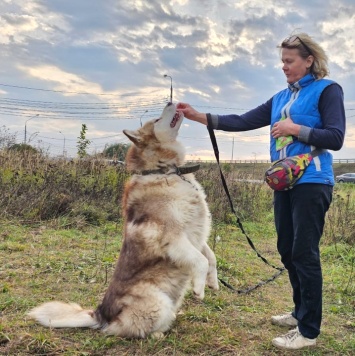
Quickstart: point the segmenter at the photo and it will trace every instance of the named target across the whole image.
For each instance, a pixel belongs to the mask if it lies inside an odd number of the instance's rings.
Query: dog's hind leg
[[[168,248],[168,254],[171,259],[179,265],[186,267],[191,271],[193,288],[193,291],[197,298],[202,300],[204,297],[204,291],[209,265],[207,258],[199,251],[195,247],[190,241],[185,234],[181,234],[181,235],[173,239],[172,238]]]
[[[174,303],[167,293],[161,290],[159,286],[156,286],[148,284],[142,284],[131,291],[132,293],[129,297],[124,299],[124,306],[120,314],[104,327],[103,332],[109,335],[116,335],[120,337],[131,338],[145,338],[151,335],[154,338],[161,338],[170,327],[172,323],[176,318]],[[141,291],[145,291],[145,295],[141,295]]]
[[[205,243],[201,251],[203,255],[207,258],[209,265],[206,282],[208,286],[209,287],[215,290],[219,289],[217,273],[216,264],[216,258],[214,253],[210,248],[207,243]]]

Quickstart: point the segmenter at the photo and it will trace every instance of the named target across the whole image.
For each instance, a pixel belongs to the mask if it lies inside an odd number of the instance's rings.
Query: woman
[[[331,203],[334,178],[332,167],[332,156],[327,150],[338,150],[342,147],[345,133],[345,114],[342,88],[337,83],[323,78],[329,74],[326,55],[322,48],[307,34],[302,33],[286,38],[279,46],[288,87],[275,95],[265,103],[242,115],[208,115],[198,112],[187,103],[179,103],[177,107],[187,118],[211,126],[215,129],[229,131],[246,131],[270,125],[271,130],[270,141],[271,162],[286,157],[310,152],[315,148],[323,149],[319,156],[315,157],[293,189],[285,191],[274,191],[274,208],[275,224],[278,238],[277,246],[282,262],[287,270],[293,291],[294,310],[290,313],[271,317],[271,322],[276,325],[295,328],[271,341],[276,347],[293,350],[315,345],[320,331],[322,315],[322,277],[319,248],[319,244],[323,231],[326,213]]]

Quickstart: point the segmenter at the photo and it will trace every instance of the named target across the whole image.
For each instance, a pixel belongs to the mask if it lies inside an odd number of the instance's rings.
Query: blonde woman
[[[323,78],[328,75],[327,57],[323,49],[311,37],[304,33],[298,33],[286,38],[279,47],[281,52],[282,68],[288,84],[287,88],[276,94],[265,103],[242,115],[213,115],[198,112],[187,103],[179,103],[177,107],[187,118],[204,124],[218,130],[233,131],[245,131],[270,126],[270,149],[271,161],[304,153],[310,153],[314,148],[322,149],[321,154],[313,159],[303,175],[291,190],[274,192],[274,208],[275,224],[278,238],[277,245],[281,260],[288,272],[293,292],[294,309],[289,313],[273,316],[270,322],[280,326],[294,328],[288,332],[272,340],[273,345],[281,349],[294,350],[316,345],[316,339],[320,333],[322,314],[322,277],[319,244],[323,231],[325,215],[331,203],[334,181],[332,166],[332,154],[327,150],[338,150],[342,147],[345,133],[345,114],[342,88],[332,80]]]

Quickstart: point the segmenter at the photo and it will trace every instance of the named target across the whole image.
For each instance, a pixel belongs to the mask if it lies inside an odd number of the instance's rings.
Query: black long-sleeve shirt
[[[298,140],[313,146],[337,151],[342,147],[344,140],[346,123],[343,94],[342,88],[335,83],[325,88],[320,97],[318,107],[323,125],[323,128],[311,128],[306,126],[302,126],[298,138]],[[231,115],[212,115],[212,123],[214,129],[229,131],[247,131],[264,127],[270,125],[272,108],[272,98],[265,103],[241,115],[229,114]]]

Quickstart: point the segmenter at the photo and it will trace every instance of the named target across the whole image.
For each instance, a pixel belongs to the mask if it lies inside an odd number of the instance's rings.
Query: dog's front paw
[[[197,291],[195,288],[193,291],[195,297],[200,300],[203,300],[204,298],[205,293],[204,292],[204,287],[201,291]]]
[[[219,290],[219,285],[218,281],[217,272],[215,271],[213,272],[208,274],[206,281],[207,286],[212,289],[215,290]]]
[[[207,286],[211,289],[216,290],[216,291],[220,289],[219,288],[218,280],[216,281],[207,282]]]

